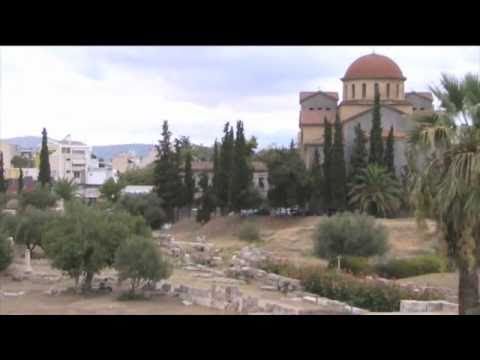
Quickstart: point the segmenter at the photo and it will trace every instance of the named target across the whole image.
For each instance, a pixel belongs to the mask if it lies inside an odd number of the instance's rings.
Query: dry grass
[[[316,226],[322,217],[302,217],[280,218],[267,216],[244,219],[237,216],[214,218],[204,226],[199,225],[192,219],[183,220],[173,226],[171,231],[177,240],[190,241],[198,235],[205,235],[207,239],[223,250],[223,255],[226,256],[246,246],[245,242],[238,239],[238,230],[241,224],[247,220],[257,224],[260,229],[262,241],[255,244],[282,257],[288,257],[291,261],[312,264],[325,264],[323,260],[315,258],[312,253],[313,246],[312,237]],[[405,219],[378,219],[388,229],[390,250],[388,254],[389,257],[403,257],[434,252],[439,243],[436,235],[433,223],[429,223],[426,231],[419,229],[413,217]]]

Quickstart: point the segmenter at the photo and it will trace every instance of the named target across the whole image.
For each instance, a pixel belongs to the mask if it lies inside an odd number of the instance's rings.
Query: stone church
[[[377,54],[369,54],[359,58],[350,65],[341,79],[343,83],[342,101],[339,102],[338,93],[325,91],[300,92],[300,108],[298,143],[303,158],[308,167],[311,163],[315,148],[318,148],[322,159],[323,134],[325,118],[333,124],[337,113],[343,125],[343,131],[346,161],[348,165],[351,154],[354,138],[354,127],[360,123],[368,138],[370,132],[375,91],[380,93],[381,113],[384,141],[387,136],[391,126],[394,126],[395,148],[395,166],[397,174],[406,163],[406,147],[407,135],[414,125],[412,114],[433,112],[433,98],[430,92],[404,92],[406,78],[397,64],[390,58]]]

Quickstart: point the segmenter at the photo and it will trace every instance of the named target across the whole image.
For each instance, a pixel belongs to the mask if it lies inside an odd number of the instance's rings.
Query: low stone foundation
[[[400,313],[439,313],[443,312],[447,313],[458,314],[458,304],[452,303],[445,301],[424,301],[406,300],[402,300],[400,304]]]

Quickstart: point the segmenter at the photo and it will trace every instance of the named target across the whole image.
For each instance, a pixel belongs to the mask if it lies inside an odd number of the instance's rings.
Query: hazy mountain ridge
[[[116,144],[114,145],[106,145],[92,146],[92,151],[97,157],[109,160],[117,154],[129,152],[139,157],[145,157],[155,145],[153,144]],[[16,137],[3,140],[8,143],[17,145],[26,148],[38,148],[41,144],[41,137],[31,136],[27,136],[23,137]],[[212,148],[200,145],[192,144],[195,155],[200,158],[210,158],[212,152]]]

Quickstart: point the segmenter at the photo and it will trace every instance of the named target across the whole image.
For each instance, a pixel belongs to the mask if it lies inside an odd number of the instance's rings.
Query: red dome
[[[405,80],[401,70],[395,62],[386,56],[375,54],[370,54],[361,57],[356,60],[350,65],[345,74],[343,80],[362,79],[378,79],[382,78],[391,79],[398,79]]]

